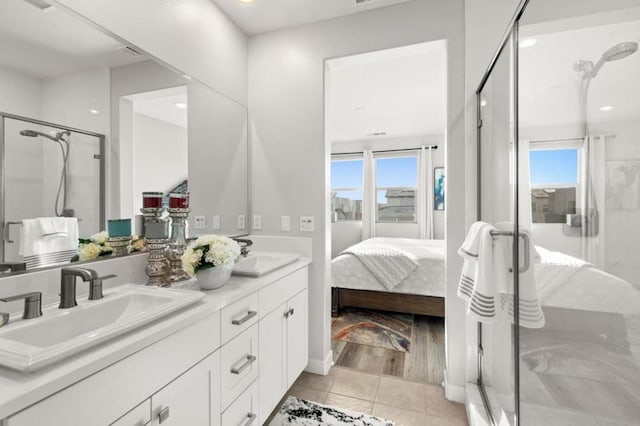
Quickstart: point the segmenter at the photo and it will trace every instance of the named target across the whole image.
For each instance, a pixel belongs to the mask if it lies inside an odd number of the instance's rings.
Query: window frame
[[[583,153],[583,141],[553,141],[551,142],[538,142],[529,144],[529,151],[541,151],[564,150],[575,149],[577,152],[576,163],[577,161],[576,170],[577,175],[575,184],[571,183],[556,183],[536,184],[530,183],[530,196],[533,197],[532,191],[543,189],[566,189],[575,188],[576,194],[576,205],[581,204],[581,193],[582,183],[580,179]],[[532,225],[541,226],[562,226],[565,222],[535,222],[533,211],[531,213]],[[533,199],[530,204],[533,206]],[[531,170],[531,163],[529,167]]]
[[[330,188],[330,194],[342,192],[360,192],[364,199],[364,153],[359,153],[355,154],[351,153],[347,154],[333,153],[331,156],[331,164],[335,161],[355,161],[359,160],[362,164],[363,176],[362,183],[362,187],[350,187]],[[336,218],[331,222],[336,223],[353,223],[362,222],[364,218],[358,219],[340,219]],[[335,213],[333,207],[333,203],[330,199],[330,206],[332,217]],[[360,201],[364,203],[364,200]]]
[[[414,149],[409,149],[395,152],[384,152],[374,153],[373,158],[374,178],[373,187],[375,198],[374,204],[375,206],[375,224],[418,224],[418,197],[420,170],[420,160],[419,156],[420,150]],[[386,187],[377,187],[377,159],[400,158],[408,158],[415,158],[416,162],[416,166],[415,187],[398,187],[394,186]],[[379,213],[378,192],[381,190],[398,190],[402,191],[407,190],[414,190],[414,217],[413,221],[401,221],[379,220]]]

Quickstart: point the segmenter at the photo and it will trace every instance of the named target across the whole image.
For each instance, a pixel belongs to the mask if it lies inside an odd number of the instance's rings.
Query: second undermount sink
[[[246,257],[242,258],[234,265],[233,272],[234,275],[238,275],[254,277],[258,277],[292,263],[299,259],[298,254],[284,253],[260,252],[250,252]]]
[[[56,305],[43,309],[43,316],[39,318],[19,321],[0,328],[0,365],[24,372],[31,372],[139,327],[161,318],[199,301],[205,295],[199,292],[135,285],[122,285],[105,291],[103,299],[95,301],[85,301],[75,308],[67,309],[58,309]]]

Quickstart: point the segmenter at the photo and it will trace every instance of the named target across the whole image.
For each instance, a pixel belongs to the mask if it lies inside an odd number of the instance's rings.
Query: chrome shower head
[[[638,49],[638,43],[635,41],[629,41],[617,44],[606,50],[594,66],[592,61],[580,60],[574,63],[574,70],[584,73],[583,79],[595,78],[605,63],[620,60],[634,54]]]
[[[40,137],[38,136],[44,137],[53,141],[58,142],[64,139],[62,138],[66,135],[70,135],[70,132],[66,131],[55,133],[55,136],[32,130],[23,130],[19,132],[21,136],[34,137]]]

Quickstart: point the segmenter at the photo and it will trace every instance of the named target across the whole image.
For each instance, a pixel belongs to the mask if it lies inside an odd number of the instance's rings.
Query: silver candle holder
[[[169,208],[168,211],[172,220],[171,227],[171,236],[166,254],[170,266],[169,267],[168,282],[178,282],[186,280],[190,278],[188,274],[184,271],[182,263],[182,256],[186,248],[186,221],[191,210],[187,207],[185,208]]]
[[[149,207],[140,209],[145,219],[145,244],[149,251],[148,262],[145,271],[148,277],[147,285],[152,285],[162,287],[169,287],[171,283],[166,279],[169,271],[169,263],[165,254],[168,240],[166,233],[166,221],[160,218],[163,208],[161,207]]]
[[[112,256],[121,256],[125,255],[129,253],[129,247],[131,243],[131,236],[124,236],[122,237],[110,237],[106,240],[112,248]]]

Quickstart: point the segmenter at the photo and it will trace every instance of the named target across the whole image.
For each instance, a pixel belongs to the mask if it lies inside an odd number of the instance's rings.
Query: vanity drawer
[[[259,416],[258,409],[258,401],[259,393],[258,380],[255,380],[248,389],[243,392],[226,410],[222,415],[222,425],[227,426],[246,426],[253,425],[258,426],[258,420]]]
[[[258,324],[254,325],[222,347],[221,352],[221,396],[222,410],[225,410],[258,376],[259,369],[258,354]]]
[[[151,420],[151,401],[152,400],[148,399],[136,407],[119,419],[114,422],[109,426],[144,426],[150,424]]]
[[[248,329],[258,321],[259,298],[258,291],[222,309],[221,314],[221,335],[223,344],[229,341],[244,331]]]
[[[290,274],[260,290],[260,295],[259,314],[261,318],[268,314],[283,303],[306,288],[308,284],[308,268],[305,267]]]

